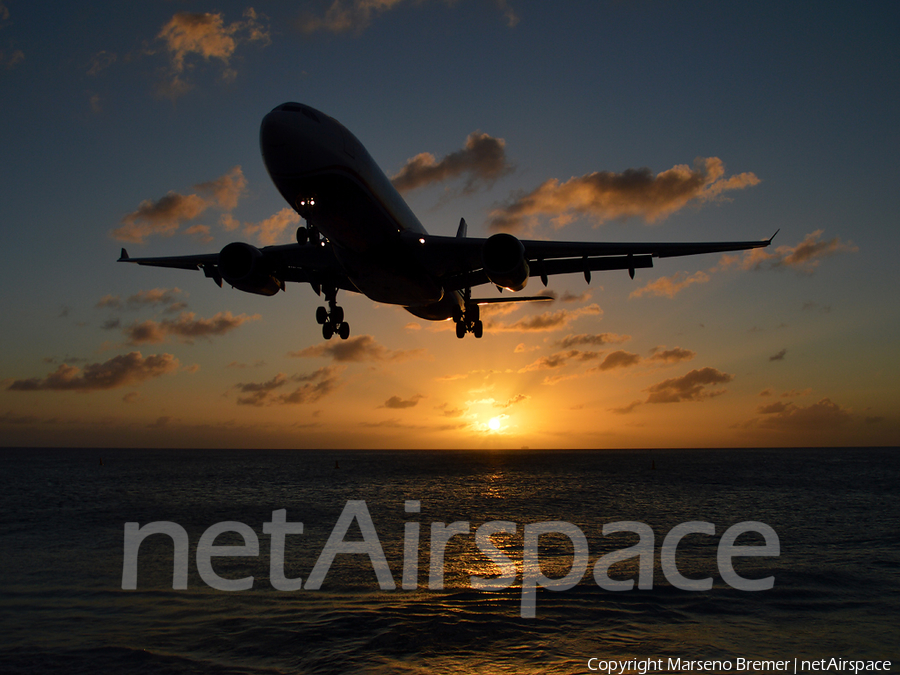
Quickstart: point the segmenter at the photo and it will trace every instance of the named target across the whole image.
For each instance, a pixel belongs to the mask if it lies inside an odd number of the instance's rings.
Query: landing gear
[[[467,289],[464,295],[465,303],[465,311],[454,318],[456,325],[456,334],[459,339],[464,338],[467,333],[473,333],[475,337],[480,339],[483,335],[483,323],[480,319],[480,314],[479,305],[470,302],[471,289]]]
[[[296,239],[299,245],[311,244],[316,245],[320,240],[320,235],[318,229],[310,224],[309,226],[305,227],[302,226],[297,228]]]
[[[344,321],[344,312],[342,308],[336,304],[336,298],[337,290],[333,288],[326,288],[324,291],[328,304],[328,308],[322,307],[318,307],[316,313],[316,320],[318,324],[322,325],[322,332],[324,340],[329,340],[336,334],[343,340],[349,339],[350,330],[349,324]]]

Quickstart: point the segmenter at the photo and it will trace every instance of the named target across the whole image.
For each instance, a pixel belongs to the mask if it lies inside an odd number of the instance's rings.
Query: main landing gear
[[[349,324],[344,321],[344,312],[342,308],[336,304],[336,289],[323,289],[328,303],[328,308],[324,307],[318,307],[316,313],[316,319],[318,324],[322,325],[322,331],[324,339],[329,340],[336,334],[343,340],[348,339],[350,332]]]
[[[464,338],[467,333],[472,333],[477,338],[483,337],[483,324],[480,318],[480,314],[479,305],[470,302],[471,289],[466,289],[465,296],[465,311],[454,317],[456,324],[456,335],[460,339]]]

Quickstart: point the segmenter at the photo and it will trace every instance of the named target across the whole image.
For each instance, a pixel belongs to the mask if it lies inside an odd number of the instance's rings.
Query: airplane
[[[484,335],[479,306],[494,303],[551,300],[546,296],[472,298],[472,288],[487,284],[514,292],[523,290],[531,277],[538,277],[546,288],[550,275],[581,273],[589,284],[592,271],[627,270],[633,279],[637,268],[651,268],[653,259],[767,247],[774,237],[758,241],[697,243],[624,243],[521,240],[510,233],[498,233],[486,238],[468,237],[466,221],[462,218],[455,237],[430,235],[357,138],[337,120],[307,105],[288,101],[269,112],[261,122],[260,143],[264,165],[279,192],[307,223],[297,229],[296,243],[259,248],[244,242],[230,242],[217,253],[181,256],[131,258],[123,247],[119,261],[159,267],[201,270],[221,287],[223,281],[242,291],[269,296],[284,290],[287,282],[309,283],[328,305],[317,307],[316,318],[325,339],[348,338],[351,330],[337,301],[338,291],[358,292],[377,302],[400,306],[421,319],[435,321],[454,320],[458,338]]]

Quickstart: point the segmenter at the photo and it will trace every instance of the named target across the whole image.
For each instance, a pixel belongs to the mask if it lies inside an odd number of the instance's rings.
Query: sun
[[[499,416],[491,418],[488,422],[488,427],[493,431],[499,431],[501,424],[501,420]]]

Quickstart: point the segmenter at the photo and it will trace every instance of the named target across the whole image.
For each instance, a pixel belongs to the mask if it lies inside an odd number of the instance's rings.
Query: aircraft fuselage
[[[302,104],[287,102],[266,115],[261,124],[260,143],[264,163],[273,182],[286,201],[331,242],[335,256],[356,289],[375,301],[403,306],[413,313],[428,319],[449,319],[463,300],[458,292],[446,292],[426,269],[417,249],[426,230],[363,146],[350,131],[331,117]]]

